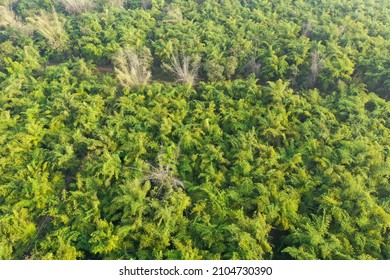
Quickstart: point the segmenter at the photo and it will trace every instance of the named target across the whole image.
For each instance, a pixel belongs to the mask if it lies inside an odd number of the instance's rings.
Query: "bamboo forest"
[[[390,0],[90,0],[0,0],[0,260],[11,260],[281,260],[390,259]]]

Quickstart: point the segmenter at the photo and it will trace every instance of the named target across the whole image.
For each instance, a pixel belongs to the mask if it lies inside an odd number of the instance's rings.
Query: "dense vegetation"
[[[0,3],[0,259],[382,259],[390,259],[390,101],[390,13],[390,2],[383,0],[283,0],[223,0],[219,1],[109,0],[13,0]]]

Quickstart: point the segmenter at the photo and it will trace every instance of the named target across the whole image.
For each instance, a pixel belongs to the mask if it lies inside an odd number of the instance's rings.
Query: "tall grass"
[[[27,27],[20,21],[18,19],[14,12],[8,7],[4,6],[0,6],[0,28],[2,28],[11,27],[24,33],[28,33],[29,31]]]

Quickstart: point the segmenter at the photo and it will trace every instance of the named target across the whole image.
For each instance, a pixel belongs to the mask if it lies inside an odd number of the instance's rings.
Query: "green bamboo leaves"
[[[8,1],[9,6],[0,8],[0,259],[390,259],[390,199],[390,105],[384,98],[388,92],[389,57],[388,7],[372,1],[320,1],[315,8],[307,1],[152,1],[109,1],[32,0],[28,1]]]

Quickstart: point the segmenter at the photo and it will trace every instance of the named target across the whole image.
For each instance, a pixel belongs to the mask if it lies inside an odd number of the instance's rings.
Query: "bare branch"
[[[311,65],[310,70],[311,70],[309,80],[309,87],[313,87],[315,85],[316,79],[323,66],[322,67],[323,62],[322,57],[319,51],[317,50],[312,53]]]
[[[258,62],[253,58],[247,63],[246,67],[250,73],[254,73],[256,77],[259,77],[261,72],[262,64]]]
[[[125,48],[120,50],[114,58],[115,70],[117,78],[122,86],[127,87],[131,87],[139,85],[145,84],[149,81],[151,77],[151,73],[149,69],[151,61],[150,51],[146,48],[140,56],[133,50],[129,48]]]
[[[169,65],[164,63],[163,66],[165,68],[177,76],[178,80],[178,81],[192,85],[196,83],[198,74],[199,66],[199,58],[192,58],[188,56],[182,55],[171,56],[171,64]]]
[[[185,186],[183,182],[175,176],[173,172],[168,165],[164,165],[162,161],[161,154],[158,154],[158,168],[150,164],[150,170],[144,178],[144,181],[149,181],[157,187],[156,192],[156,196],[160,197],[160,198],[164,197],[168,195],[175,190],[181,189],[185,189]]]

